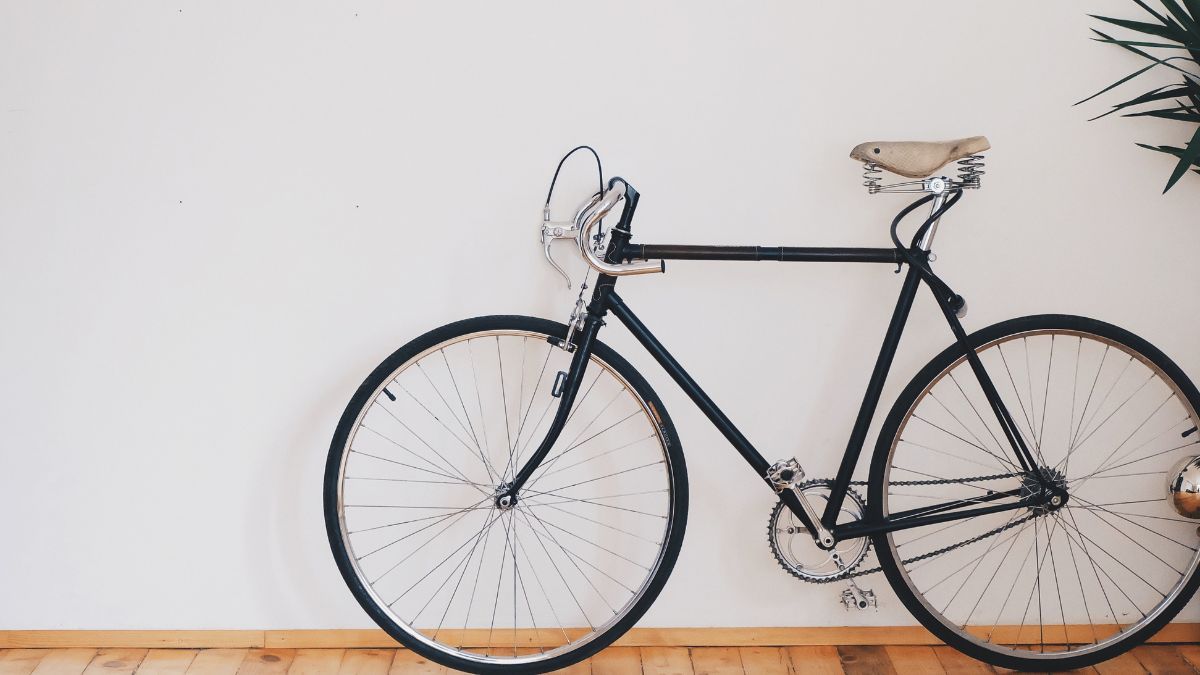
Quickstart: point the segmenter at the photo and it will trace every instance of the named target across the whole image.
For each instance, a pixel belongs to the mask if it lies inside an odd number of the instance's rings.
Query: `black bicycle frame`
[[[982,497],[947,502],[891,514],[875,521],[866,519],[840,524],[836,522],[854,473],[913,303],[922,280],[934,290],[927,259],[921,266],[909,266],[820,522],[839,540],[848,539],[1040,505],[1050,500],[1046,492],[1021,489],[988,493]],[[763,480],[776,491],[767,474],[772,466],[615,292],[616,277],[600,274],[581,327],[567,347],[575,352],[559,394],[561,401],[546,438],[510,483],[503,496],[517,500],[520,490],[556,442],[572,406],[589,359],[593,343],[607,313],[611,312],[655,359]],[[919,250],[902,251],[897,248],[859,248],[659,245],[630,243],[630,222],[637,205],[638,193],[627,185],[625,211],[613,231],[605,258],[609,264],[634,259],[871,263],[902,266]],[[1023,470],[1043,482],[1017,428],[974,350],[969,348],[965,332],[949,299],[933,292],[959,346],[965,354]],[[778,496],[811,532],[815,532],[794,491],[785,489]],[[1019,501],[983,506],[979,504],[1018,496]]]

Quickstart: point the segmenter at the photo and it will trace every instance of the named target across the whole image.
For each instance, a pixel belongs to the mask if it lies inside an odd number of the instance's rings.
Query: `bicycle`
[[[1200,394],[1182,371],[1158,349],[1126,330],[1088,318],[1065,315],[1027,315],[967,333],[961,323],[967,302],[933,271],[931,249],[941,219],[965,194],[981,185],[985,137],[938,143],[867,143],[854,148],[869,193],[923,193],[891,221],[891,248],[859,248],[663,245],[632,243],[632,224],[640,194],[624,179],[612,178],[579,207],[571,221],[550,221],[548,194],[541,231],[546,258],[557,270],[550,244],[572,239],[589,268],[567,324],[526,316],[481,316],[434,329],[395,351],[366,378],[345,410],[333,438],[324,479],[325,516],[331,548],[344,579],[366,612],[400,643],[443,665],[474,672],[542,672],[571,665],[601,650],[634,625],[662,590],[682,545],[689,497],[682,444],[663,404],[642,374],[597,337],[609,314],[626,327],[779,499],[769,518],[769,546],[787,573],[810,583],[846,582],[846,606],[869,607],[875,599],[854,580],[880,570],[913,617],[949,646],[998,667],[1045,670],[1072,669],[1103,661],[1142,643],[1175,617],[1200,584],[1198,435]],[[768,462],[614,290],[622,276],[663,273],[666,260],[832,262],[908,267],[836,477],[809,480],[796,458]],[[931,289],[954,340],[919,371],[895,401],[881,427],[865,483],[852,479],[915,296],[922,285]],[[931,210],[905,246],[897,231],[904,218],[926,204]],[[912,180],[884,185],[884,170]],[[955,177],[934,174],[957,161]],[[615,227],[602,223],[622,203]],[[878,566],[863,564],[874,550]]]

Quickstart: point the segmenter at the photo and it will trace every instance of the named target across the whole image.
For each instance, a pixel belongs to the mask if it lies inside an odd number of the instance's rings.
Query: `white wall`
[[[426,329],[469,315],[507,311],[563,318],[573,298],[541,261],[536,241],[541,198],[559,155],[585,141],[643,192],[638,238],[665,242],[881,246],[900,197],[867,197],[847,150],[862,140],[988,134],[993,144],[985,183],[942,225],[938,268],[971,302],[970,329],[1018,314],[1063,310],[1107,319],[1145,335],[1195,376],[1200,375],[1198,273],[1200,176],[1161,196],[1171,162],[1132,143],[1183,141],[1181,126],[1142,120],[1084,121],[1104,105],[1069,105],[1141,65],[1131,55],[1089,41],[1089,12],[1134,14],[1132,2],[1105,1],[696,3],[84,2],[6,2],[0,5],[0,420],[4,432],[0,481],[0,628],[301,628],[369,626],[332,565],[321,520],[320,473],[335,422],[356,385],[383,356]],[[623,281],[624,296],[770,458],[799,456],[813,476],[833,473],[900,281],[888,268],[674,263],[666,276]],[[848,617],[833,601],[840,588],[803,586],[776,568],[763,537],[771,497],[664,375],[653,372],[688,450],[694,500],[687,541],[674,577],[642,625],[782,625],[910,622],[879,578],[880,612]],[[950,338],[923,294],[884,401]],[[582,197],[592,174],[583,160],[566,170],[560,214]],[[618,328],[603,337],[649,367]],[[705,319],[708,308],[731,312],[737,321]]]

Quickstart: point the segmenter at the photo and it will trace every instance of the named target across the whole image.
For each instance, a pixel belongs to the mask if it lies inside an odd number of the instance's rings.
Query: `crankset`
[[[773,507],[768,526],[768,542],[777,562],[790,574],[804,581],[818,583],[849,580],[882,571],[880,566],[860,568],[870,549],[871,539],[866,537],[841,541],[828,551],[818,547],[807,529],[781,500]],[[1032,510],[1028,514],[970,538],[902,560],[905,565],[943,555],[950,551],[989,539],[1040,516],[1040,511]],[[800,491],[804,497],[821,505],[827,502],[833,482],[827,479],[817,479],[794,484],[791,489]],[[1020,474],[1005,473],[954,479],[895,481],[891,485],[923,485],[982,482],[1016,478],[1021,478]],[[849,486],[838,521],[862,519],[865,512],[865,500]],[[874,604],[873,593],[862,591],[852,584],[843,595],[843,602],[848,606],[863,607]],[[852,481],[851,486],[864,486],[864,481]]]
[[[779,563],[789,574],[808,582],[825,583],[848,577],[865,558],[870,547],[870,538],[864,537],[840,541],[832,549],[824,550],[817,546],[808,530],[783,501],[778,501],[769,518],[768,539],[772,552]],[[802,494],[819,512],[827,502],[832,488],[832,481],[823,479],[801,482],[792,488]],[[865,513],[865,500],[852,489],[847,491],[839,519],[848,521],[861,520]]]

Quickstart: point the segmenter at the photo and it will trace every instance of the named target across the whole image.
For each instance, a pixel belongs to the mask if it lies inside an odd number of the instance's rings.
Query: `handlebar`
[[[627,191],[633,191],[623,180],[614,179],[609,182],[609,188],[602,196],[594,197],[581,208],[576,217],[577,225],[583,218],[583,224],[579,227],[576,240],[585,261],[591,267],[601,273],[614,276],[634,275],[665,272],[665,263],[661,260],[649,260],[620,263],[610,263],[597,255],[590,243],[593,229],[626,197]],[[627,226],[636,202],[634,199],[627,207],[619,227]]]

